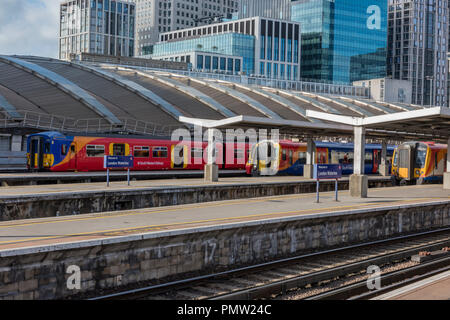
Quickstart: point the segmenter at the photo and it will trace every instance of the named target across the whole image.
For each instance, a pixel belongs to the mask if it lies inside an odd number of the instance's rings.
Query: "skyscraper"
[[[354,81],[386,77],[387,19],[387,0],[338,0],[334,1],[326,0],[297,0],[292,2],[291,20],[301,23],[302,37],[302,58],[301,75],[303,79],[339,83],[350,83]]]
[[[238,4],[239,0],[136,0],[137,10],[137,22],[136,27],[137,31],[136,38],[136,54],[140,56],[143,55],[151,54],[153,46],[158,41],[160,33],[168,32],[202,25],[207,17],[226,16],[238,10]]]
[[[449,12],[448,1],[426,0],[405,0],[401,1],[395,0],[389,0],[388,59],[388,75],[395,79],[399,79],[412,81],[412,104],[447,106],[447,89],[448,67],[447,53],[449,36],[448,23]]]
[[[291,19],[291,0],[241,0],[239,6],[239,12],[238,14],[239,18],[249,18],[257,16],[276,19],[287,20]]]
[[[135,4],[126,0],[121,1],[107,0],[68,0],[60,3],[60,22],[59,55],[60,59],[69,59],[71,54],[89,53],[120,56],[134,56],[135,12]]]

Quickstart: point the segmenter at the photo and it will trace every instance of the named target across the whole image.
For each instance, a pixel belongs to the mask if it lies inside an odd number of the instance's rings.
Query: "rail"
[[[102,118],[92,119],[76,119],[62,116],[26,111],[17,111],[22,116],[19,118],[11,118],[6,111],[0,111],[0,128],[22,128],[43,130],[52,131],[61,131],[79,133],[123,133],[143,135],[164,136],[170,136],[174,130],[180,128],[180,126],[169,126],[128,118],[119,118],[121,125],[111,124]]]
[[[97,65],[104,67],[120,67],[145,71],[172,73],[195,78],[210,79],[226,81],[236,83],[253,86],[264,87],[268,87],[283,90],[290,90],[294,91],[315,93],[322,94],[346,96],[366,99],[370,99],[370,88],[339,84],[324,83],[320,82],[296,81],[276,79],[254,76],[237,75],[222,73],[207,72],[196,70],[188,70],[190,71],[181,70],[154,68],[145,67],[130,65],[110,65],[105,63],[101,63]]]
[[[91,300],[155,299],[161,296],[175,300],[187,298],[182,295],[183,290],[193,288],[199,293],[197,299],[224,300],[246,300],[271,297],[273,295],[282,295],[290,290],[294,290],[310,284],[318,283],[360,271],[371,265],[380,265],[408,258],[412,255],[425,250],[439,249],[448,246],[450,239],[450,228],[436,230],[392,238],[323,251],[242,268],[165,283],[148,286],[91,298]],[[215,294],[210,291],[212,287],[219,288]],[[230,279],[234,285],[230,288]]]

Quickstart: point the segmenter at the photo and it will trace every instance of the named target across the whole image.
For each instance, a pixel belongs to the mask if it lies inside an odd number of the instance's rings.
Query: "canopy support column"
[[[450,137],[448,140],[447,150],[447,154],[446,169],[444,173],[444,189],[446,190],[450,190]]]
[[[207,152],[207,164],[205,165],[204,172],[204,176],[205,182],[218,182],[218,166],[215,162],[215,150],[216,148],[214,136],[214,130],[216,130],[211,128],[207,130],[208,143]]]
[[[368,176],[364,175],[365,171],[365,128],[361,126],[355,126],[354,129],[354,174],[350,178],[350,193],[352,197],[367,198],[368,188]]]
[[[312,179],[313,178],[313,174],[315,150],[315,144],[312,138],[308,138],[307,142],[306,159],[306,163],[304,166],[304,178],[308,179]]]
[[[387,144],[386,140],[383,140],[382,143],[381,158],[381,162],[379,168],[379,172],[381,176],[390,176],[389,167],[389,163],[387,163]]]

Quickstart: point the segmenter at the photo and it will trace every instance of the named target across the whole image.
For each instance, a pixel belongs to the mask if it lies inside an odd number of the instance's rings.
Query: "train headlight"
[[[420,170],[416,170],[416,175],[420,176],[421,173]]]

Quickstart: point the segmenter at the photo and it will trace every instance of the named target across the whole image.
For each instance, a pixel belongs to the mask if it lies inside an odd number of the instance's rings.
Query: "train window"
[[[289,150],[289,161],[290,165],[293,165],[293,151],[291,150]]]
[[[425,166],[425,165],[427,154],[428,149],[427,146],[421,145],[419,145],[416,150],[415,164],[415,168],[424,168]]]
[[[68,151],[67,145],[66,144],[62,144],[61,147],[61,155],[66,155]]]
[[[398,162],[398,152],[399,151],[395,152],[393,161],[393,165],[396,166],[397,166]]]
[[[75,153],[76,149],[75,151],[75,145],[71,145],[70,150],[72,153]]]
[[[287,159],[286,149],[283,149],[282,152],[282,161],[286,161]]]
[[[298,155],[299,163],[302,164],[306,164],[306,152],[299,152]]]
[[[238,149],[238,148],[234,150],[234,155],[235,159],[243,159],[245,156],[245,151],[241,149]]]
[[[44,145],[44,153],[46,153],[46,154],[50,153],[50,143],[48,142],[47,141]]]
[[[150,154],[150,148],[147,146],[135,146],[134,149],[134,157],[139,158],[149,158]]]
[[[126,151],[126,147],[125,144],[113,144],[113,156],[125,156]]]
[[[365,155],[365,164],[373,164],[373,153],[371,152],[366,152]]]
[[[192,159],[196,158],[200,159],[203,158],[203,149],[201,148],[192,148],[191,151],[191,157]]]
[[[152,154],[153,158],[167,158],[168,156],[168,148],[166,147],[153,147],[152,150]]]
[[[86,153],[88,157],[103,157],[105,154],[105,146],[103,145],[87,145],[86,148]]]
[[[336,164],[340,163],[340,152],[339,152],[335,150],[331,150],[329,153],[330,160],[329,163],[332,164]]]

